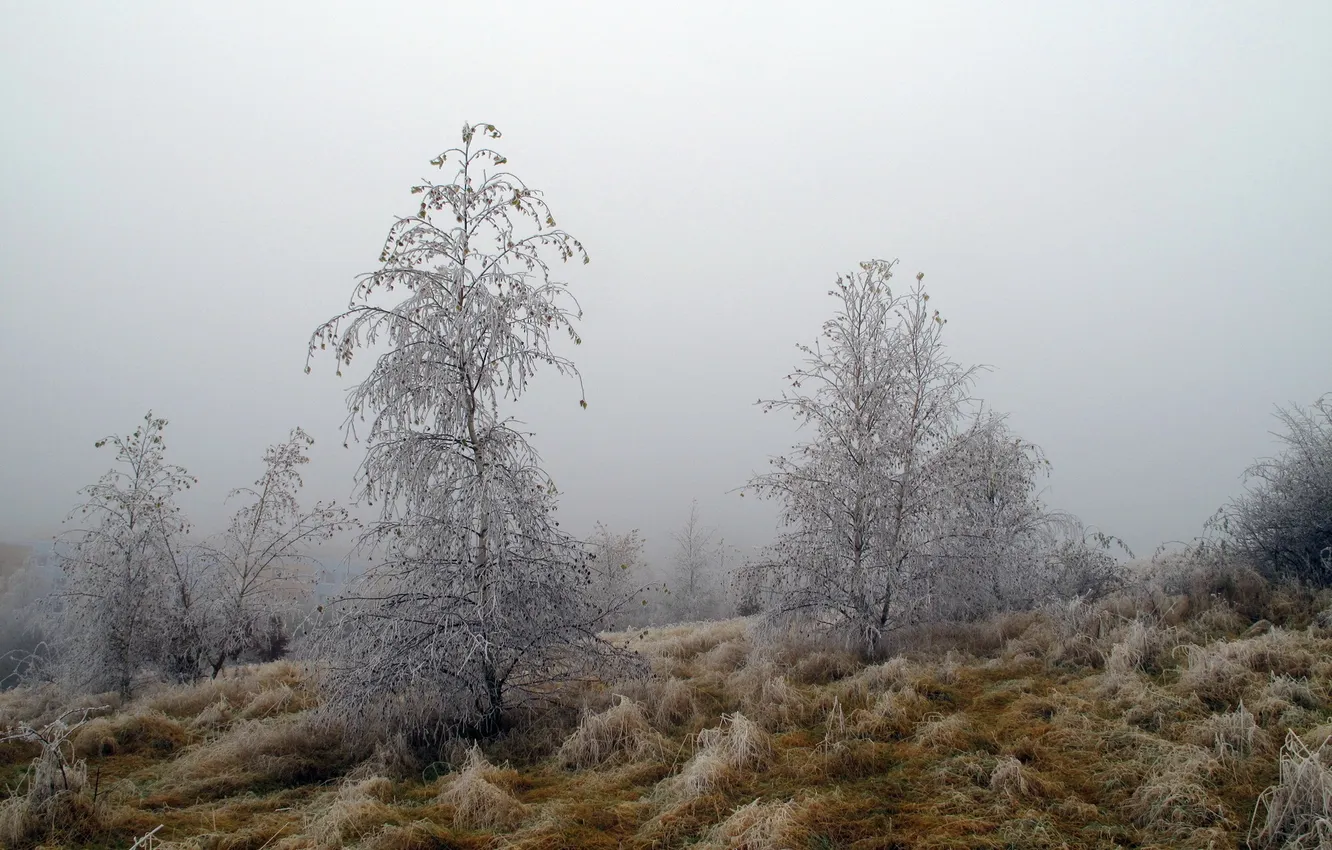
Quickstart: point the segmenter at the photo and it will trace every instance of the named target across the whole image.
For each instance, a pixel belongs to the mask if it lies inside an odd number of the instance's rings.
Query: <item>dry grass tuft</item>
[[[1255,681],[1244,662],[1244,650],[1233,643],[1214,643],[1205,647],[1191,644],[1179,647],[1176,651],[1183,650],[1186,660],[1178,678],[1177,689],[1184,693],[1195,695],[1211,708],[1236,706],[1247,688]]]
[[[939,752],[961,752],[971,749],[975,741],[975,735],[969,718],[961,712],[945,716],[931,715],[919,724],[914,735],[914,742],[921,747]]]
[[[351,780],[363,780],[379,777],[398,779],[417,778],[423,767],[422,760],[404,735],[398,734],[387,739],[378,741],[368,757],[360,764],[355,767],[347,777]]]
[[[1325,762],[1321,748],[1311,750],[1294,732],[1289,732],[1279,758],[1279,776],[1277,784],[1267,789],[1260,797],[1250,825],[1249,846],[1258,850],[1304,850],[1309,847],[1323,850],[1332,846],[1332,767]],[[1259,826],[1259,810],[1265,812]]]
[[[798,684],[811,685],[823,685],[843,679],[855,673],[861,666],[860,662],[850,653],[843,651],[821,651],[810,652],[799,659],[791,669],[790,679]]]
[[[1310,684],[1308,679],[1290,676],[1273,674],[1263,691],[1264,696],[1306,709],[1315,710],[1322,707],[1324,699]]]
[[[863,669],[853,677],[853,681],[863,684],[868,693],[876,694],[906,686],[915,678],[916,672],[911,663],[904,657],[898,656],[879,664],[870,666]]]
[[[729,640],[719,644],[701,655],[698,659],[698,663],[702,670],[722,674],[728,674],[744,666],[750,655],[751,649],[747,641],[741,640]]]
[[[865,734],[878,739],[901,738],[909,734],[921,718],[929,711],[930,702],[908,686],[900,690],[881,694],[871,706],[866,709],[852,712],[851,723],[858,733]]]
[[[271,716],[289,711],[297,705],[297,694],[290,686],[280,683],[277,687],[263,690],[254,695],[241,711],[240,716],[244,719],[256,719]]]
[[[1234,822],[1225,806],[1205,784],[1220,766],[1208,750],[1192,745],[1174,745],[1158,741],[1160,752],[1155,761],[1154,769],[1129,798],[1127,808],[1132,820],[1142,828],[1176,838],[1186,837],[1195,830],[1215,826],[1231,827]]]
[[[315,781],[337,775],[363,755],[346,741],[341,728],[330,722],[317,720],[306,714],[263,721],[252,720],[239,723],[215,741],[191,747],[165,769],[163,788],[190,797],[229,794],[255,785]]]
[[[679,774],[663,782],[661,787],[669,797],[688,800],[727,786],[744,772],[756,770],[768,764],[773,754],[772,738],[757,724],[738,712],[722,717],[720,725],[700,732],[696,739],[696,751]]]
[[[1211,748],[1217,758],[1223,762],[1245,759],[1267,750],[1268,740],[1266,733],[1259,726],[1253,714],[1248,711],[1242,701],[1235,711],[1222,714],[1213,714],[1208,718],[1193,725],[1188,736],[1188,741],[1194,745]]]
[[[187,744],[190,736],[178,721],[159,713],[121,714],[110,717],[95,718],[76,731],[72,739],[75,754],[83,758],[141,752],[152,752],[160,755],[172,752]]]
[[[369,835],[384,825],[396,821],[396,812],[388,805],[393,799],[393,783],[385,777],[369,777],[361,780],[344,783],[339,789],[332,803],[311,818],[306,828],[306,834],[315,840],[319,847],[340,847]]]
[[[738,694],[741,709],[771,731],[781,731],[801,726],[814,720],[817,716],[817,703],[793,686],[784,676],[776,674],[776,665],[771,662],[757,662],[743,668],[727,680],[727,688],[734,694]]]
[[[990,774],[989,786],[992,791],[1003,794],[1014,799],[1027,796],[1031,790],[1031,786],[1024,773],[1023,765],[1017,758],[1010,756],[1005,756],[1000,758],[998,763]]]
[[[1251,670],[1276,676],[1309,677],[1316,660],[1316,654],[1310,651],[1308,634],[1300,632],[1294,632],[1278,627],[1274,627],[1259,636],[1234,643],[1244,649],[1243,660]]]
[[[808,827],[801,822],[801,808],[795,801],[767,802],[756,799],[733,811],[725,820],[713,827],[699,844],[693,845],[701,850],[806,850],[814,837]]]
[[[679,678],[654,676],[644,679],[618,681],[612,687],[613,693],[623,695],[640,703],[651,712],[652,723],[659,731],[667,731],[694,720],[699,711],[699,704],[694,689],[688,681]]]
[[[466,763],[462,770],[450,778],[437,797],[437,802],[453,807],[453,823],[463,829],[486,830],[504,830],[516,828],[528,815],[529,810],[506,789],[492,781],[498,772],[485,758],[478,747],[473,747],[469,752]]]
[[[599,713],[585,712],[576,730],[564,741],[556,757],[567,768],[584,769],[615,761],[635,762],[660,757],[666,750],[666,742],[649,721],[642,705],[623,696],[617,696],[613,706]]]
[[[1111,647],[1106,659],[1105,668],[1108,674],[1126,674],[1140,671],[1144,672],[1161,670],[1164,655],[1173,643],[1173,634],[1139,617],[1131,621],[1120,633],[1117,640]]]

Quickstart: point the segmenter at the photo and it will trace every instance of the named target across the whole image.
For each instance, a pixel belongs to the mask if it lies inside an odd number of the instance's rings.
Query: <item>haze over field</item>
[[[148,408],[169,418],[170,458],[202,479],[183,507],[207,531],[225,523],[224,493],[259,476],[262,450],[300,424],[317,439],[304,497],[346,500],[362,451],[341,449],[344,388],[327,358],[303,374],[309,332],[344,305],[356,275],[372,270],[389,224],[416,209],[408,191],[467,121],[493,121],[506,135],[498,146],[591,254],[592,264],[563,270],[586,311],[578,356],[590,408],[576,383],[540,374],[519,409],[563,494],[560,514],[572,532],[639,527],[660,552],[697,496],[702,515],[733,544],[759,545],[773,536],[773,511],[731,492],[795,439],[792,422],[759,412],[834,306],[826,294],[837,274],[870,257],[901,257],[902,282],[924,270],[956,360],[993,364],[977,392],[1053,462],[1048,500],[1142,549],[1188,536],[1240,486],[1239,470],[1272,449],[1273,405],[1311,401],[1328,390],[1332,249],[1332,7],[1325,3],[1024,5],[846,4],[833,12],[782,4],[398,6],[392,12],[233,3],[202,7],[141,2],[130,6],[7,3],[0,35],[0,342],[1,347],[0,540],[34,540],[53,534],[81,488],[113,463],[93,440],[130,430]]]

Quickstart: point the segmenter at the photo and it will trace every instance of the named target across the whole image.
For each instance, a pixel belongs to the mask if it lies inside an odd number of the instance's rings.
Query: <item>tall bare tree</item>
[[[637,529],[624,533],[615,533],[602,523],[598,522],[588,543],[592,558],[591,563],[592,584],[590,591],[593,601],[606,615],[602,626],[610,630],[627,626],[633,614],[633,605],[628,611],[624,610],[625,601],[641,591],[645,583],[644,540]]]
[[[716,614],[719,604],[718,552],[712,542],[717,530],[703,524],[696,500],[691,502],[689,513],[683,525],[671,535],[675,543],[673,580],[669,583],[675,617],[682,620],[707,618]]]
[[[362,439],[368,447],[358,478],[358,494],[381,510],[361,540],[379,559],[336,607],[342,617],[327,643],[331,705],[381,731],[489,735],[501,730],[514,703],[548,696],[553,682],[588,674],[610,649],[595,634],[605,615],[587,596],[590,575],[584,546],[560,530],[554,516],[557,493],[527,437],[500,408],[520,395],[539,366],[577,378],[576,366],[556,347],[556,334],[581,343],[573,325],[581,312],[564,283],[553,280],[551,260],[588,259],[580,243],[559,227],[541,195],[505,168],[507,159],[484,143],[501,135],[489,124],[466,125],[460,143],[431,162],[456,169],[451,181],[414,186],[421,200],[417,214],[393,224],[381,254],[381,268],[360,279],[347,310],[317,328],[310,341],[311,356],[330,346],[342,369],[360,348],[379,352],[368,374],[349,394],[348,439]]]

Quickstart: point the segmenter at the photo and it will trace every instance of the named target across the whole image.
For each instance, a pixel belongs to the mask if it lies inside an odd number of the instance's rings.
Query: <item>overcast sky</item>
[[[1272,449],[1273,406],[1332,392],[1332,3],[686,3],[255,4],[3,2],[0,40],[0,540],[45,537],[113,458],[95,439],[131,429],[149,407],[170,419],[169,454],[202,479],[186,504],[202,530],[222,523],[224,492],[257,477],[263,448],[299,423],[318,438],[306,498],[347,498],[359,452],[341,448],[344,386],[327,360],[303,374],[308,333],[345,304],[356,275],[373,269],[388,225],[416,208],[408,190],[468,120],[498,124],[512,170],[545,193],[561,225],[585,242],[593,263],[566,270],[586,313],[579,356],[590,408],[580,410],[578,385],[547,374],[520,409],[560,489],[566,528],[639,528],[660,547],[697,496],[704,518],[737,545],[763,544],[773,533],[772,509],[730,492],[796,438],[792,423],[759,410],[835,306],[826,293],[835,276],[865,258],[900,258],[904,280],[924,270],[956,359],[993,365],[977,391],[1052,460],[1047,500],[1143,549],[1190,535],[1238,487],[1245,464]]]

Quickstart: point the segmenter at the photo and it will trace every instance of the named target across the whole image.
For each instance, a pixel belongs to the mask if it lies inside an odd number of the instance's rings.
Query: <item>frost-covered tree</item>
[[[672,612],[677,620],[704,619],[715,615],[719,607],[718,588],[718,554],[713,542],[717,529],[703,525],[695,499],[685,521],[671,536],[675,546],[673,556],[674,573],[668,584],[672,601]]]
[[[299,468],[310,461],[307,452],[314,440],[299,427],[292,430],[288,439],[265,450],[263,473],[253,486],[235,489],[228,498],[242,501],[225,531],[206,547],[209,593],[206,637],[203,646],[204,658],[213,676],[244,652],[272,642],[274,628],[282,626],[283,616],[293,610],[308,591],[309,574],[300,568],[310,562],[309,546],[327,540],[353,524],[344,508],[318,501],[313,507],[303,508],[297,499],[303,484]]]
[[[633,606],[624,611],[624,602],[639,591],[645,582],[644,540],[637,529],[621,534],[612,531],[599,521],[587,543],[591,553],[591,567],[592,583],[589,591],[596,606],[607,613],[602,628],[615,629],[625,627],[633,615]]]
[[[859,270],[839,279],[830,294],[839,301],[837,314],[823,325],[823,337],[812,346],[799,346],[806,359],[788,378],[791,387],[780,398],[761,402],[765,411],[789,411],[809,434],[790,454],[772,460],[773,470],[752,480],[749,487],[780,502],[784,531],[766,559],[753,566],[769,596],[768,607],[773,616],[841,634],[874,649],[893,628],[918,618],[928,602],[928,580],[941,565],[942,544],[958,532],[944,505],[953,498],[959,456],[968,442],[962,438],[964,411],[976,370],[954,363],[943,349],[941,316],[928,308],[929,297],[918,274],[913,287],[899,293],[889,288],[894,262],[876,260],[862,263]]]
[[[501,730],[514,703],[550,696],[553,683],[587,674],[611,650],[595,634],[606,613],[590,601],[587,551],[554,520],[557,492],[526,437],[500,408],[520,395],[539,366],[577,377],[577,369],[556,347],[557,334],[580,343],[573,324],[581,313],[565,284],[552,279],[551,260],[588,259],[580,243],[558,227],[542,196],[504,168],[507,159],[484,143],[501,135],[491,124],[464,125],[461,146],[442,153],[431,164],[457,169],[450,183],[425,182],[412,190],[422,197],[418,212],[391,227],[378,270],[360,279],[347,310],[317,328],[310,341],[311,356],[330,346],[342,369],[359,348],[379,352],[368,374],[349,394],[348,436],[368,445],[358,477],[358,495],[381,508],[362,540],[378,560],[337,606],[341,619],[324,644],[329,662],[328,690],[332,707],[381,731],[489,735]]]
[[[58,556],[65,577],[55,599],[57,664],[63,678],[80,687],[117,690],[128,698],[135,674],[144,666],[158,664],[183,629],[193,623],[193,571],[183,545],[189,526],[174,498],[197,481],[181,467],[166,463],[163,433],[167,421],[149,412],[136,430],[128,437],[110,436],[95,443],[99,447],[109,444],[116,449],[117,466],[80,492],[86,500],[69,515],[83,526],[62,536]]]
[[[1245,472],[1246,492],[1219,513],[1217,525],[1227,545],[1252,561],[1269,579],[1297,579],[1321,586],[1332,584],[1332,395],[1325,395],[1308,408],[1278,408],[1277,415],[1285,429],[1276,434],[1284,446],[1276,456],[1255,462]]]
[[[1049,558],[1062,517],[1049,511],[1039,498],[1040,484],[1049,466],[1040,448],[1013,435],[1002,416],[982,412],[947,445],[930,481],[936,495],[933,502],[939,537],[934,553],[935,565],[925,576],[928,615],[935,619],[971,618],[1006,609],[1026,609],[1057,592]]]

